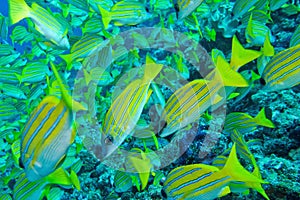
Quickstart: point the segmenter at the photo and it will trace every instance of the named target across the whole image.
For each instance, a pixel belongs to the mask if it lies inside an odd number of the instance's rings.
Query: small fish
[[[247,42],[255,46],[261,46],[263,45],[267,34],[268,34],[271,41],[272,42],[274,41],[274,37],[271,34],[271,30],[263,23],[259,21],[255,20],[252,19],[252,14],[251,14],[247,25],[245,34]]]
[[[0,56],[5,56],[14,54],[18,53],[11,45],[7,44],[0,44]]]
[[[103,30],[103,26],[101,22],[101,18],[98,17],[100,16],[93,16],[89,18],[85,23],[83,29],[82,27],[82,31],[84,34],[91,33],[98,33],[102,31]]]
[[[14,69],[10,68],[0,67],[0,82],[4,83],[17,84],[19,83],[19,81],[16,75],[20,75],[21,71],[18,69]]]
[[[224,167],[220,170],[216,167],[208,165],[202,164],[195,164],[183,166],[176,168],[169,173],[164,184],[164,190],[167,195],[169,199],[199,199],[212,200],[219,197],[225,196],[231,192],[229,186],[231,182],[238,181],[256,183],[267,183],[259,178],[249,173],[240,163],[237,157],[236,152],[236,145],[235,142],[226,163]]]
[[[105,157],[109,156],[125,139],[132,131],[137,123],[139,118],[146,103],[152,92],[149,88],[151,82],[157,75],[161,70],[163,65],[154,63],[154,62],[150,56],[147,56],[146,61],[144,68],[144,75],[142,78],[132,81],[121,93],[113,102],[111,106],[106,114],[103,125],[103,129],[104,137],[103,145],[102,156]]]
[[[89,0],[67,0],[68,3],[80,9],[88,12],[89,10]]]
[[[242,133],[246,133],[255,130],[258,125],[267,127],[271,128],[275,128],[275,126],[272,121],[267,118],[265,114],[265,110],[263,107],[258,114],[254,118],[248,114],[240,112],[234,112],[230,113],[226,116],[224,128],[224,131],[230,134],[235,129]]]
[[[25,67],[23,68],[22,73],[21,75],[16,74],[17,77],[20,83],[34,83],[39,82],[45,79],[46,75],[49,75],[50,72],[48,66],[42,62],[36,61],[34,62],[27,63]]]
[[[60,78],[55,66],[51,62],[51,66],[55,76],[59,83],[61,91],[62,98],[60,99],[55,96],[46,96],[32,113],[25,126],[22,132],[21,139],[21,151],[20,164],[24,167],[26,175],[29,181],[35,181],[47,176],[57,169],[62,163],[65,157],[66,152],[74,140],[76,132],[73,125],[73,111],[86,110],[83,106],[77,102],[73,101],[71,97],[67,92]]]
[[[116,173],[114,177],[114,184],[116,188],[116,192],[118,192],[119,193],[128,191],[131,187],[132,189],[132,180],[129,174],[125,172],[121,171],[116,171]]]
[[[236,150],[238,154],[247,160],[253,165],[254,169],[252,173],[256,177],[261,179],[262,178],[260,173],[259,168],[254,157],[254,156],[250,150],[249,151],[248,143],[253,143],[253,141],[256,142],[256,140],[249,141],[247,144],[242,135],[239,131],[235,130],[231,133],[231,139],[236,145]],[[249,192],[249,188],[255,189],[258,192],[267,199],[269,200],[269,198],[265,191],[262,187],[260,183],[250,182],[242,182],[238,181],[240,182],[233,182],[229,184],[230,190],[235,193],[239,193],[248,194]],[[221,155],[216,158],[213,162],[213,166],[215,166],[221,169],[225,166],[227,160],[227,156]],[[225,154],[226,150],[223,154]]]
[[[101,13],[102,19],[103,24],[105,29],[107,29],[110,22],[111,21],[113,21],[115,26],[131,25],[135,25],[140,23],[150,18],[150,14],[146,12],[145,5],[139,2],[140,1],[130,0],[124,0],[119,2],[118,2],[112,7],[110,11],[108,11],[103,8],[99,5],[98,6]]]
[[[33,41],[34,39],[34,35],[33,33],[29,33],[26,28],[27,27],[21,26],[16,26],[13,30],[11,35],[10,36],[12,40],[12,42],[16,42],[22,45],[24,44],[22,43]]]
[[[280,8],[286,3],[289,1],[287,0],[269,0],[270,4],[270,9],[272,12]]]
[[[173,5],[171,2],[173,1],[169,0],[159,0],[161,1],[153,0],[155,1],[150,1],[150,5],[153,6],[155,12],[160,13],[161,13],[161,9],[162,10],[170,9]]]
[[[144,152],[141,152],[141,156],[137,157],[135,156],[137,155],[129,156],[129,159],[131,163],[137,172],[140,179],[141,185],[142,185],[141,190],[144,190],[146,187],[147,186],[150,175],[151,168],[153,167],[151,163],[151,161],[146,155]]]
[[[14,24],[18,22],[24,18],[28,17],[32,19],[35,25],[35,28],[47,39],[54,43],[56,45],[69,50],[70,46],[67,36],[67,29],[54,17],[46,10],[37,4],[33,2],[31,9],[24,0],[9,0],[9,12],[11,23]]]
[[[84,36],[78,41],[73,45],[70,51],[70,54],[60,55],[60,57],[64,59],[66,61],[67,65],[67,69],[69,70],[71,69],[71,65],[73,60],[82,59],[86,58],[92,52],[100,46],[103,40],[101,36],[94,34],[88,34]]]
[[[264,89],[268,91],[275,91],[290,88],[299,84],[300,82],[300,44],[297,45],[289,48],[275,55],[268,63],[264,69],[264,70],[261,76],[265,82],[265,84]]]
[[[27,99],[27,98],[23,91],[17,86],[9,84],[0,83],[0,93],[5,95],[8,96],[18,99]]]
[[[299,44],[300,44],[300,25],[298,25],[297,29],[296,29],[291,38],[289,46],[291,46],[289,47],[295,46]]]
[[[165,137],[173,133],[198,119],[212,104],[215,104],[222,100],[222,97],[216,93],[224,86],[246,87],[248,84],[247,82],[239,73],[232,70],[226,60],[220,56],[218,56],[217,69],[212,72],[204,79],[197,79],[188,83],[174,92],[174,94],[167,100],[166,105],[161,118],[163,121],[167,122],[167,126],[164,128],[160,134],[161,137]]]
[[[203,1],[204,0],[177,0],[177,4],[179,12],[178,13],[178,18],[179,20],[184,18],[192,13]]]
[[[257,0],[251,0],[247,1],[241,0],[236,0],[234,4],[232,12],[233,12],[234,16],[235,19],[239,18],[254,8],[255,8],[255,4],[259,1]]]
[[[0,56],[0,66],[8,66],[18,58],[21,54],[20,53],[16,53],[14,54],[13,54],[5,56]]]
[[[11,103],[1,102],[0,105],[0,120],[2,121],[9,120],[7,121],[14,120],[15,120],[17,116],[21,115],[20,114],[14,105],[10,104]]]
[[[8,21],[7,17],[6,17],[1,14],[0,15],[0,41],[7,41],[8,31]]]
[[[13,195],[14,199],[30,200],[35,199],[42,199],[45,194],[45,190],[47,189],[47,185],[55,184],[60,185],[66,187],[70,186],[74,186],[79,190],[78,185],[75,184],[79,181],[77,175],[71,172],[72,175],[71,175],[63,169],[59,168],[56,170],[51,174],[42,179],[33,182],[28,179],[25,173],[21,174],[21,175],[17,180],[15,186],[14,184]]]

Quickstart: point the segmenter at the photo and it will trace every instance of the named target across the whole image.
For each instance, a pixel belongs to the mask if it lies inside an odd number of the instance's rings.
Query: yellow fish
[[[262,76],[265,82],[265,86],[264,89],[268,91],[275,91],[290,88],[299,84],[300,82],[300,44],[297,45],[289,48],[275,55],[268,63],[264,69]]]
[[[21,150],[20,165],[24,167],[26,175],[29,181],[36,181],[48,175],[57,169],[62,163],[66,155],[67,150],[74,140],[75,136],[75,131],[73,121],[73,111],[86,110],[83,106],[77,102],[73,101],[67,92],[65,88],[54,65],[51,62],[52,69],[60,85],[62,98],[60,99],[55,96],[48,96],[43,99],[38,106],[32,113],[25,126],[22,132],[21,139]]]
[[[56,45],[66,49],[70,49],[70,45],[67,36],[67,29],[54,17],[46,10],[40,6],[36,3],[32,3],[32,7],[29,7],[24,0],[9,0],[9,14],[12,25],[27,17],[31,18],[35,25],[35,28],[47,39],[54,43]]]
[[[174,94],[167,100],[165,108],[162,115],[161,119],[167,123],[166,127],[161,131],[160,136],[165,137],[173,133],[191,123],[196,121],[211,105],[219,102],[222,98],[217,93],[223,86],[227,86],[244,87],[249,86],[247,82],[239,73],[232,70],[228,63],[220,56],[218,56],[217,69],[208,75],[206,79],[198,79],[188,83],[174,92]]]
[[[161,70],[163,65],[154,63],[154,61],[147,55],[146,62],[144,69],[144,76],[140,79],[135,80],[130,83],[113,102],[111,106],[106,114],[103,125],[103,129],[104,138],[102,148],[102,154],[103,158],[111,154],[125,139],[133,130],[139,118],[146,103],[152,92],[149,88],[151,82],[157,75]]]
[[[169,199],[180,199],[184,200],[189,199],[199,199],[212,200],[216,198],[224,196],[230,193],[230,189],[229,184],[233,182],[238,181],[256,183],[266,183],[263,180],[251,174],[242,166],[238,160],[236,153],[236,145],[234,144],[225,166],[220,170],[216,167],[208,165],[202,164],[195,164],[183,166],[176,168],[169,173],[164,184],[164,191]]]

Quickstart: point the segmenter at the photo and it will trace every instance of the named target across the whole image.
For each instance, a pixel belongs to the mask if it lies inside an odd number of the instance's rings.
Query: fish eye
[[[260,78],[259,80],[262,85],[266,85],[266,83],[264,79]]]
[[[19,166],[24,169],[24,167],[23,163],[21,159],[21,156],[19,159]]]
[[[110,135],[108,135],[105,139],[105,141],[104,139],[105,144],[110,145],[113,143],[113,137]]]
[[[175,2],[174,7],[177,13],[179,12],[179,5],[176,3]]]
[[[164,190],[163,188],[161,191],[161,193],[162,197],[166,199],[167,199],[167,195]]]

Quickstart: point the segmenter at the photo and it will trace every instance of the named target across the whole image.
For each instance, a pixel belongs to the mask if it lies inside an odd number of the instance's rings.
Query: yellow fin
[[[234,181],[252,182],[261,183],[266,183],[266,182],[259,178],[255,176],[246,170],[240,163],[237,157],[236,150],[236,144],[234,143],[231,150],[230,154],[224,167],[221,171],[223,173],[232,177]]]
[[[270,40],[269,32],[267,32],[263,46],[262,51],[264,56],[273,56],[275,53],[274,48],[271,43]]]
[[[262,55],[262,52],[249,49],[244,49],[244,48],[240,43],[235,35],[234,36],[232,40],[232,52],[230,65],[232,69],[236,71],[242,66],[257,58]]]
[[[78,102],[74,100],[72,100],[72,97],[68,94],[67,90],[64,85],[55,66],[52,62],[50,62],[51,66],[51,67],[56,78],[60,87],[62,98],[66,104],[67,106],[70,110],[74,110],[75,112],[81,110],[87,110],[83,105]]]
[[[107,29],[109,24],[111,20],[111,17],[110,12],[102,8],[101,6],[97,5],[100,11],[102,19],[102,23],[103,23],[105,29]]]
[[[227,194],[231,193],[230,188],[231,187],[228,186],[224,187],[218,195],[218,197],[222,197],[227,195]]]
[[[256,123],[262,126],[263,126],[271,128],[275,128],[275,126],[271,120],[266,117],[265,113],[265,109],[263,107],[261,110],[254,119]]]
[[[29,17],[30,12],[31,8],[28,6],[24,0],[9,0],[9,12],[10,20],[11,24],[14,24],[27,17]]]
[[[72,59],[72,54],[63,54],[65,55],[60,55],[61,58],[66,62],[67,66],[67,70],[71,70],[73,58]]]
[[[217,61],[217,73],[218,71],[220,76],[217,76],[216,74],[215,79],[218,78],[222,79],[220,80],[214,80],[217,81],[222,81],[225,87],[226,86],[241,87],[245,87],[249,86],[248,82],[245,80],[243,76],[234,70],[230,67],[228,62],[221,56],[218,56]]]
[[[148,83],[152,81],[158,74],[161,70],[163,66],[162,64],[156,64],[153,59],[149,56],[147,54],[146,61],[144,75],[143,79],[143,83]]]

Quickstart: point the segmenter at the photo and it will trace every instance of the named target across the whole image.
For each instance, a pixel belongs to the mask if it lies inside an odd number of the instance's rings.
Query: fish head
[[[118,145],[114,144],[114,138],[110,135],[108,135],[102,134],[101,139],[101,143],[100,145],[96,145],[98,146],[96,150],[97,157],[102,161],[109,157],[118,147]]]

